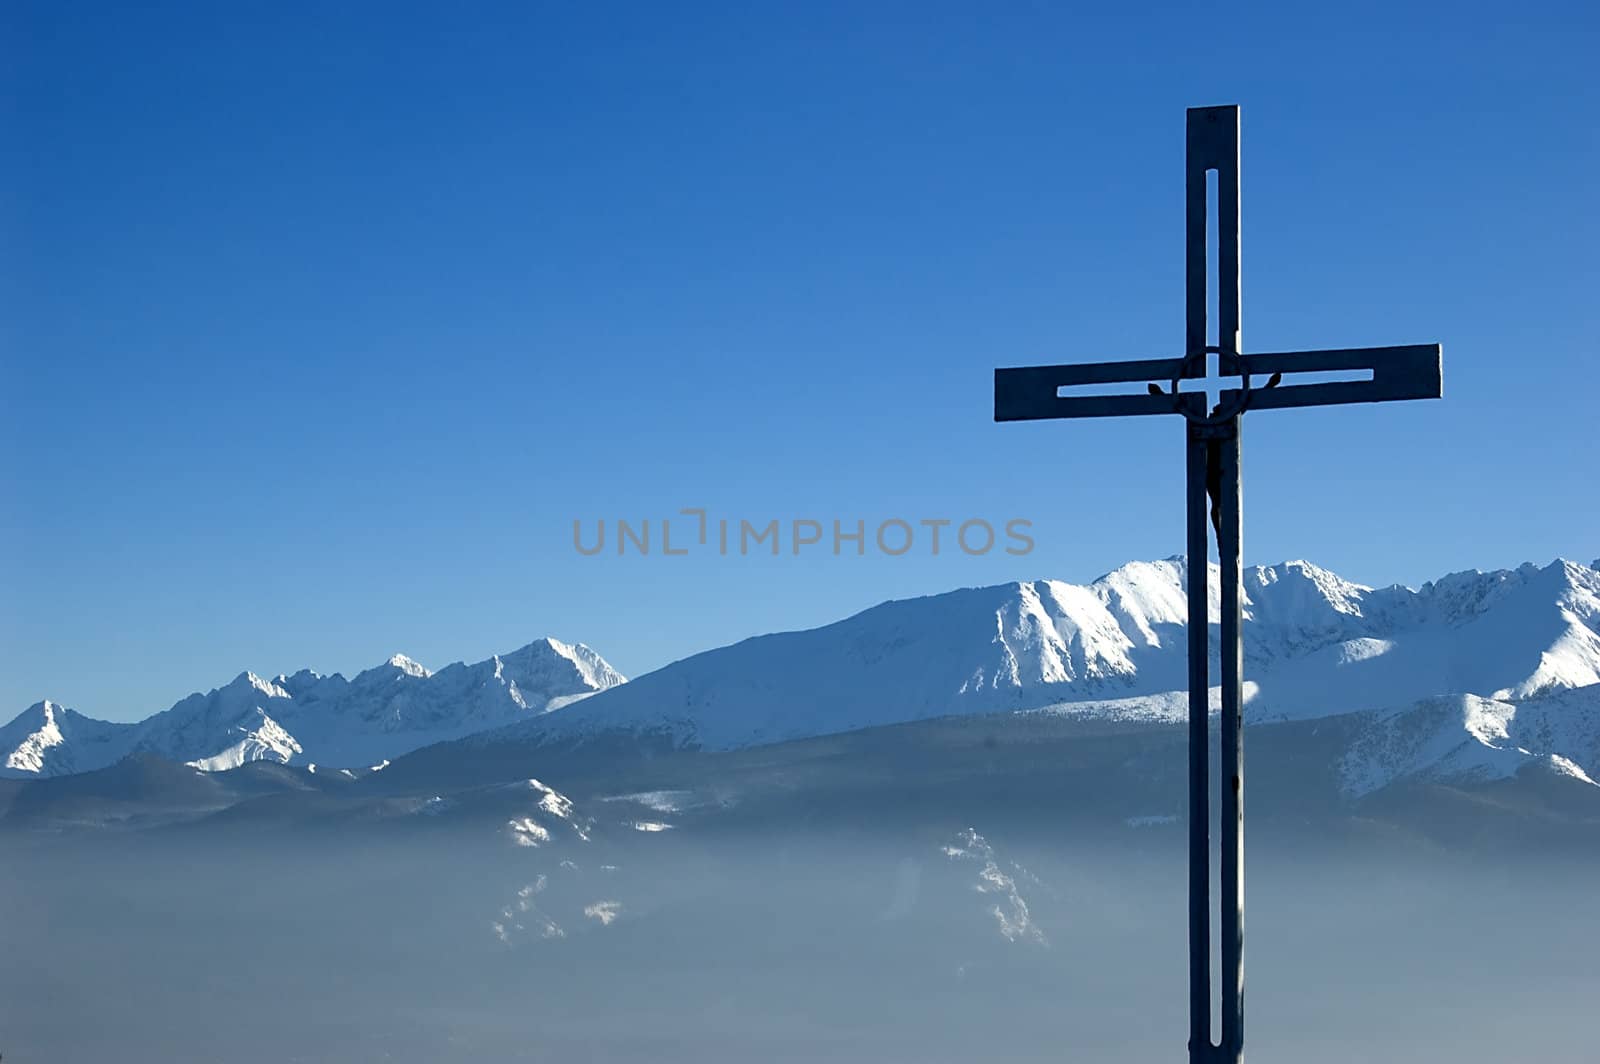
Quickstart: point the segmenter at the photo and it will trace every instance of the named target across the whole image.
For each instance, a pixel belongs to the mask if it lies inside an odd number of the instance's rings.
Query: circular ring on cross
[[[1225,354],[1209,347],[1186,355],[1180,364],[1179,371],[1171,381],[1171,390],[1178,410],[1192,425],[1219,425],[1244,412],[1248,404],[1251,391],[1251,379],[1247,365],[1236,354]],[[1182,396],[1197,394],[1180,392],[1181,380],[1205,379],[1206,357],[1212,353],[1219,353],[1219,373],[1235,373],[1242,379],[1239,388],[1235,390],[1234,401],[1225,405],[1221,402],[1207,413],[1193,414]],[[1197,361],[1201,372],[1194,376],[1189,375]],[[1206,410],[1203,401],[1199,409]],[[1231,360],[1233,365],[1226,364]]]

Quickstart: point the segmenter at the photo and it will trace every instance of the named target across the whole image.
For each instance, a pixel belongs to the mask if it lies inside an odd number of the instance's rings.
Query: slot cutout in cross
[[[1243,374],[1209,378],[1198,359],[1156,359],[995,369],[995,421],[1007,421],[1181,413],[1202,418],[1217,404],[1251,410],[1433,398],[1442,391],[1442,356],[1439,344],[1404,346],[1245,354],[1236,357]],[[1234,387],[1221,389],[1211,402],[1204,391],[1181,390],[1182,381],[1210,381],[1234,383]],[[1338,374],[1337,379],[1311,378],[1313,374]],[[1128,390],[1128,385],[1145,385],[1143,393]],[[1278,384],[1268,387],[1274,376],[1281,374]],[[1100,394],[1081,392],[1090,387]]]
[[[1337,371],[1303,371],[1278,377],[1279,384],[1291,386],[1331,383],[1371,383],[1374,379],[1374,371],[1369,368]],[[1223,390],[1234,390],[1242,386],[1243,378],[1238,375],[1228,375],[1218,372],[1216,356],[1212,356],[1208,361],[1208,376],[1203,379],[1195,379],[1203,386],[1195,388],[1180,388],[1184,392],[1204,393],[1208,408],[1214,408]],[[1062,385],[1055,390],[1057,398],[1128,395],[1137,393],[1125,383],[1106,383],[1089,385]],[[1149,392],[1149,385],[1155,385],[1165,391],[1169,388],[1168,382],[1151,381],[1144,391]],[[1270,378],[1258,387],[1277,387]]]

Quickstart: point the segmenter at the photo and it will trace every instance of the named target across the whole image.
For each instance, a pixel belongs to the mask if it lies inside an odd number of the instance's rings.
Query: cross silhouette
[[[1012,421],[1179,413],[1187,423],[1187,548],[1188,566],[1190,1064],[1238,1064],[1244,1057],[1243,889],[1242,554],[1240,431],[1242,414],[1251,410],[1434,398],[1442,396],[1442,349],[1436,344],[1244,354],[1240,352],[1239,107],[1189,108],[1186,126],[1186,340],[1182,357],[999,369],[995,370],[995,421]],[[1216,533],[1220,568],[1221,755],[1222,759],[1220,900],[1221,1042],[1211,1042],[1208,726],[1208,518]],[[1208,344],[1207,173],[1217,172],[1218,343]],[[1238,379],[1234,387],[1221,389],[1213,405],[1202,390],[1182,390],[1183,383],[1207,379],[1209,357],[1215,355],[1220,376]],[[1145,382],[1144,391],[1107,395],[1061,394],[1067,388]],[[1370,379],[1295,383],[1293,375],[1370,372]]]

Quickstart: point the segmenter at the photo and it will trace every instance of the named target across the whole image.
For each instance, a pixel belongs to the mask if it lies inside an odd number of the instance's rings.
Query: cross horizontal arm
[[[1060,387],[1133,382],[1169,381],[1179,377],[1204,376],[1204,366],[1184,367],[1184,359],[1152,359],[1114,362],[995,369],[995,422],[1175,413],[1174,397],[1170,395],[1137,394],[1100,396],[1059,396]]]
[[[1437,398],[1442,397],[1442,348],[1436,344],[1268,353],[1241,355],[1240,360],[1255,382],[1249,397],[1248,410]],[[1274,373],[1346,371],[1372,369],[1372,381],[1336,382],[1262,388],[1260,381]],[[1223,390],[1220,399],[1225,406],[1237,400],[1238,390]]]

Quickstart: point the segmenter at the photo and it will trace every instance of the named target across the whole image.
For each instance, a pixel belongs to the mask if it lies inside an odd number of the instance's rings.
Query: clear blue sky
[[[1060,5],[839,4],[163,5],[7,4],[4,25],[0,392],[3,420],[0,720],[47,696],[99,717],[134,719],[248,670],[355,671],[402,650],[432,667],[514,648],[544,633],[590,644],[631,675],[748,634],[824,623],[884,599],[1020,578],[1090,579],[1126,560],[1181,552],[1181,423],[1163,419],[997,426],[990,421],[994,365],[1178,354],[1182,338],[1182,146],[1186,105],[1242,104],[1245,350],[1442,341],[1445,401],[1260,414],[1246,420],[1247,561],[1309,558],[1365,583],[1418,583],[1449,571],[1600,554],[1596,467],[1600,15],[1592,4],[1193,6],[1091,15]],[[571,521],[663,519],[690,505],[737,519],[1029,518],[1038,544],[1032,555],[864,557],[579,557]]]

